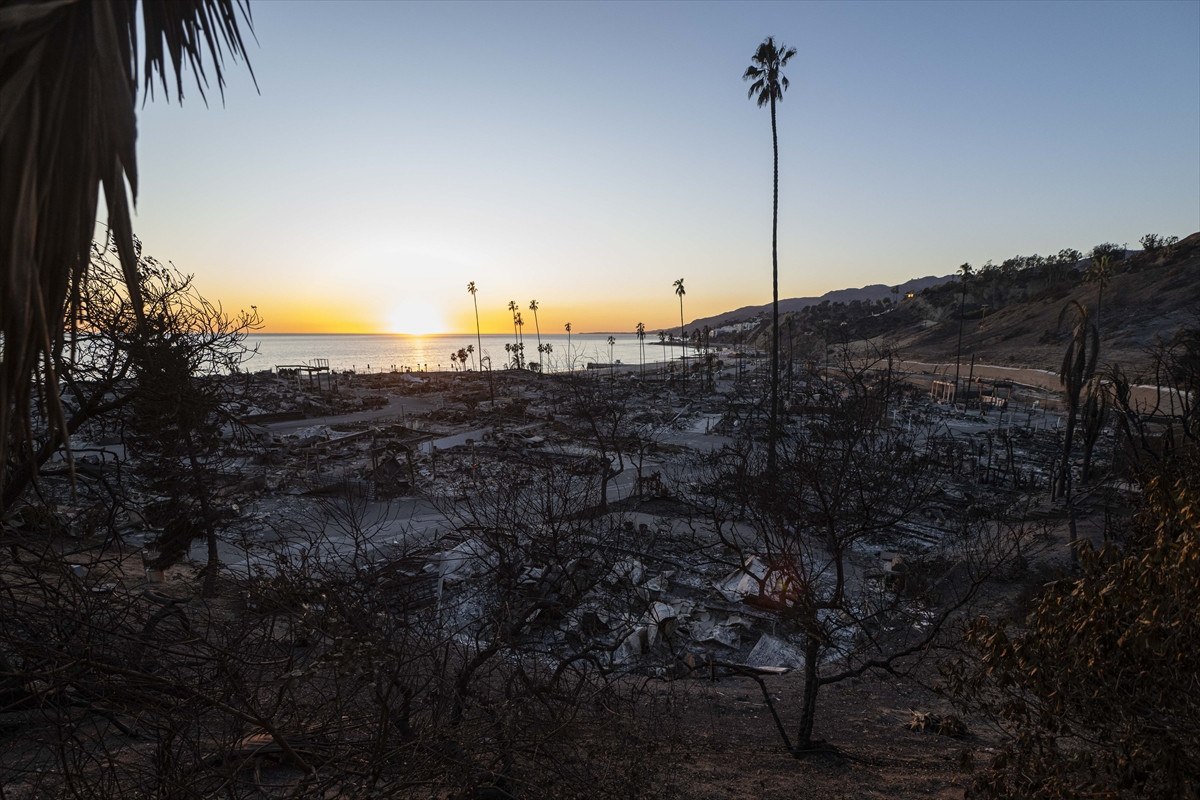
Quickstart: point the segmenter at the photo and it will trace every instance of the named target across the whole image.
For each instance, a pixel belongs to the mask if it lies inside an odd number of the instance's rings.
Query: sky
[[[148,253],[194,275],[201,291],[230,308],[257,306],[269,332],[462,332],[475,330],[468,281],[476,281],[483,332],[511,330],[508,302],[537,300],[546,330],[629,331],[641,320],[652,331],[679,324],[675,279],[685,278],[684,316],[688,320],[770,300],[772,159],[769,112],[747,99],[742,73],[765,36],[798,48],[786,71],[791,86],[779,107],[779,278],[781,299],[953,271],[959,265],[1114,241],[1134,245],[1144,233],[1185,236],[1200,229],[1200,2],[666,3],[253,2],[252,79],[242,64],[228,64],[224,98],[210,90],[207,105],[185,85],[184,103],[153,99],[139,111],[139,188],[135,228]]]

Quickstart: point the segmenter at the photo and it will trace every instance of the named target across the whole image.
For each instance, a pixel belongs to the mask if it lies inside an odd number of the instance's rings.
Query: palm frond
[[[141,313],[130,207],[137,194],[136,133],[138,3],[17,0],[0,9],[0,173],[0,271],[4,275],[0,304],[0,465],[16,435],[28,434],[34,380],[40,386],[41,402],[52,423],[61,422],[52,355],[63,347],[67,329],[62,322],[74,319],[79,300],[78,288],[88,264],[101,187],[106,199],[109,230],[115,241],[135,309]],[[174,73],[180,98],[185,65],[193,70],[202,96],[207,80],[204,61],[209,56],[218,87],[224,88],[224,57],[246,58],[237,15],[250,27],[247,0],[143,0],[141,22],[146,38],[144,70],[147,87],[154,76],[161,76],[165,90],[168,70]]]
[[[789,81],[780,71],[796,53],[796,48],[776,46],[773,37],[767,37],[757,48],[751,62],[743,74],[743,80],[754,81],[747,93],[747,97],[756,100],[756,104],[761,107],[775,101],[782,101],[783,93],[789,86]]]

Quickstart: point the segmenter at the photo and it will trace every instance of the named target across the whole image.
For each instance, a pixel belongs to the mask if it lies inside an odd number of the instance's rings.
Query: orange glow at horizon
[[[424,286],[417,291],[397,291],[388,285],[354,295],[341,287],[332,287],[322,296],[311,287],[241,286],[234,287],[215,285],[201,287],[211,297],[219,299],[227,310],[257,306],[263,322],[261,333],[362,334],[474,334],[476,330],[475,308],[471,297],[454,286]],[[605,332],[632,332],[640,321],[650,332],[679,330],[679,304],[668,282],[664,291],[652,294],[629,286],[605,295],[597,292],[582,300],[559,303],[551,293],[541,293],[537,318],[529,308],[529,300],[519,300],[524,335],[535,336],[539,324],[542,335],[563,335],[565,323],[570,322],[574,333]],[[690,287],[683,304],[686,322],[769,300],[748,290],[743,293],[710,293],[699,286]],[[512,290],[494,297],[479,295],[479,327],[482,334],[513,335],[513,318],[507,307]]]
[[[402,301],[390,307],[357,307],[353,301],[317,303],[307,299],[296,301],[277,297],[256,301],[264,323],[260,333],[363,334],[384,333],[418,335],[449,334],[473,334],[476,330],[474,308],[456,309],[448,313],[439,305],[418,300]],[[679,330],[678,305],[670,302],[632,302],[628,300],[613,300],[608,303],[562,306],[543,302],[537,313],[542,335],[564,334],[564,323],[570,322],[574,333],[603,332],[632,332],[639,321],[644,322],[648,331]],[[739,306],[754,303],[757,298],[726,298],[722,303],[685,303],[685,318],[689,325],[693,319],[729,311]],[[505,308],[497,310],[483,308],[481,303],[479,325],[481,334],[513,334],[512,314]],[[533,313],[525,307],[521,312],[524,335],[531,336],[537,334]]]

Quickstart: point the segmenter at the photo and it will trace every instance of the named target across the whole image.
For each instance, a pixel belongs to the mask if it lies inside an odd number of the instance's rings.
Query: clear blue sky
[[[182,106],[151,101],[140,113],[141,187],[136,225],[149,252],[197,275],[201,289],[233,306],[258,304],[272,330],[464,329],[473,326],[465,283],[475,279],[486,326],[503,332],[508,299],[539,299],[547,328],[571,319],[578,330],[664,328],[679,317],[671,282],[686,277],[688,318],[770,300],[771,153],[768,112],[748,102],[741,72],[766,34],[798,48],[779,120],[781,158],[780,279],[783,298],[952,271],[958,264],[1113,241],[1134,243],[1145,232],[1186,235],[1200,228],[1200,2],[1130,3],[452,3],[256,2],[251,59],[261,94],[242,67],[232,66],[224,104],[213,94],[207,109],[193,91]]]

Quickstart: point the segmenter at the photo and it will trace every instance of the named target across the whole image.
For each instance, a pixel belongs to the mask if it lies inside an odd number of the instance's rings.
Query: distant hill
[[[1094,315],[1100,300],[1099,285],[1085,281],[1084,269],[1090,262],[1086,259],[1052,270],[1046,267],[1011,272],[977,273],[968,284],[962,327],[962,357],[968,361],[973,354],[980,363],[1058,370],[1067,341],[1068,326],[1058,324],[1061,311],[1071,301],[1077,301]],[[1129,250],[1113,263],[1113,276],[1104,291],[1099,317],[1101,364],[1119,363],[1130,373],[1149,381],[1147,349],[1159,338],[1168,339],[1183,327],[1200,327],[1200,233],[1194,233],[1171,247],[1150,252]],[[908,289],[916,294],[894,306],[837,305],[833,298],[866,299],[860,292],[887,290],[884,286],[829,293],[830,306],[807,300],[798,311],[784,313],[783,332],[794,339],[781,347],[822,348],[825,341],[870,342],[877,348],[885,346],[905,359],[940,363],[953,362],[958,348],[961,286],[957,279],[925,278],[925,290]],[[740,340],[765,351],[771,344],[769,312],[738,336]],[[769,310],[767,305],[712,317],[717,320]],[[889,291],[873,295],[878,298],[890,297]]]
[[[878,301],[892,296],[892,286],[881,284],[874,284],[858,288],[849,288],[830,291],[818,297],[808,297],[781,299],[779,303],[780,313],[795,312],[812,305],[818,305],[823,301],[849,303],[855,300],[866,301]],[[746,306],[713,316],[693,320],[688,326],[689,330],[707,325],[713,328],[736,323],[751,321],[764,315],[769,317],[771,310],[771,303],[762,305]],[[901,295],[911,292],[919,292],[928,287],[934,286],[953,280],[953,276],[928,276],[909,280],[899,285]]]
[[[1101,364],[1120,363],[1134,375],[1149,367],[1146,351],[1157,338],[1169,338],[1183,327],[1200,325],[1200,232],[1180,241],[1170,252],[1148,253],[1133,251],[1117,265],[1110,284],[1105,288],[1100,316]],[[1094,313],[1098,297],[1098,287],[1090,282],[1035,293],[1019,301],[996,305],[994,311],[969,309],[963,336],[963,354],[974,353],[982,363],[1018,365],[1058,371],[1068,337],[1066,326],[1059,326],[1059,314],[1067,303],[1074,299]],[[883,337],[910,358],[932,361],[953,359],[959,326],[952,302],[943,318],[894,328]],[[969,295],[976,303],[985,298]]]

